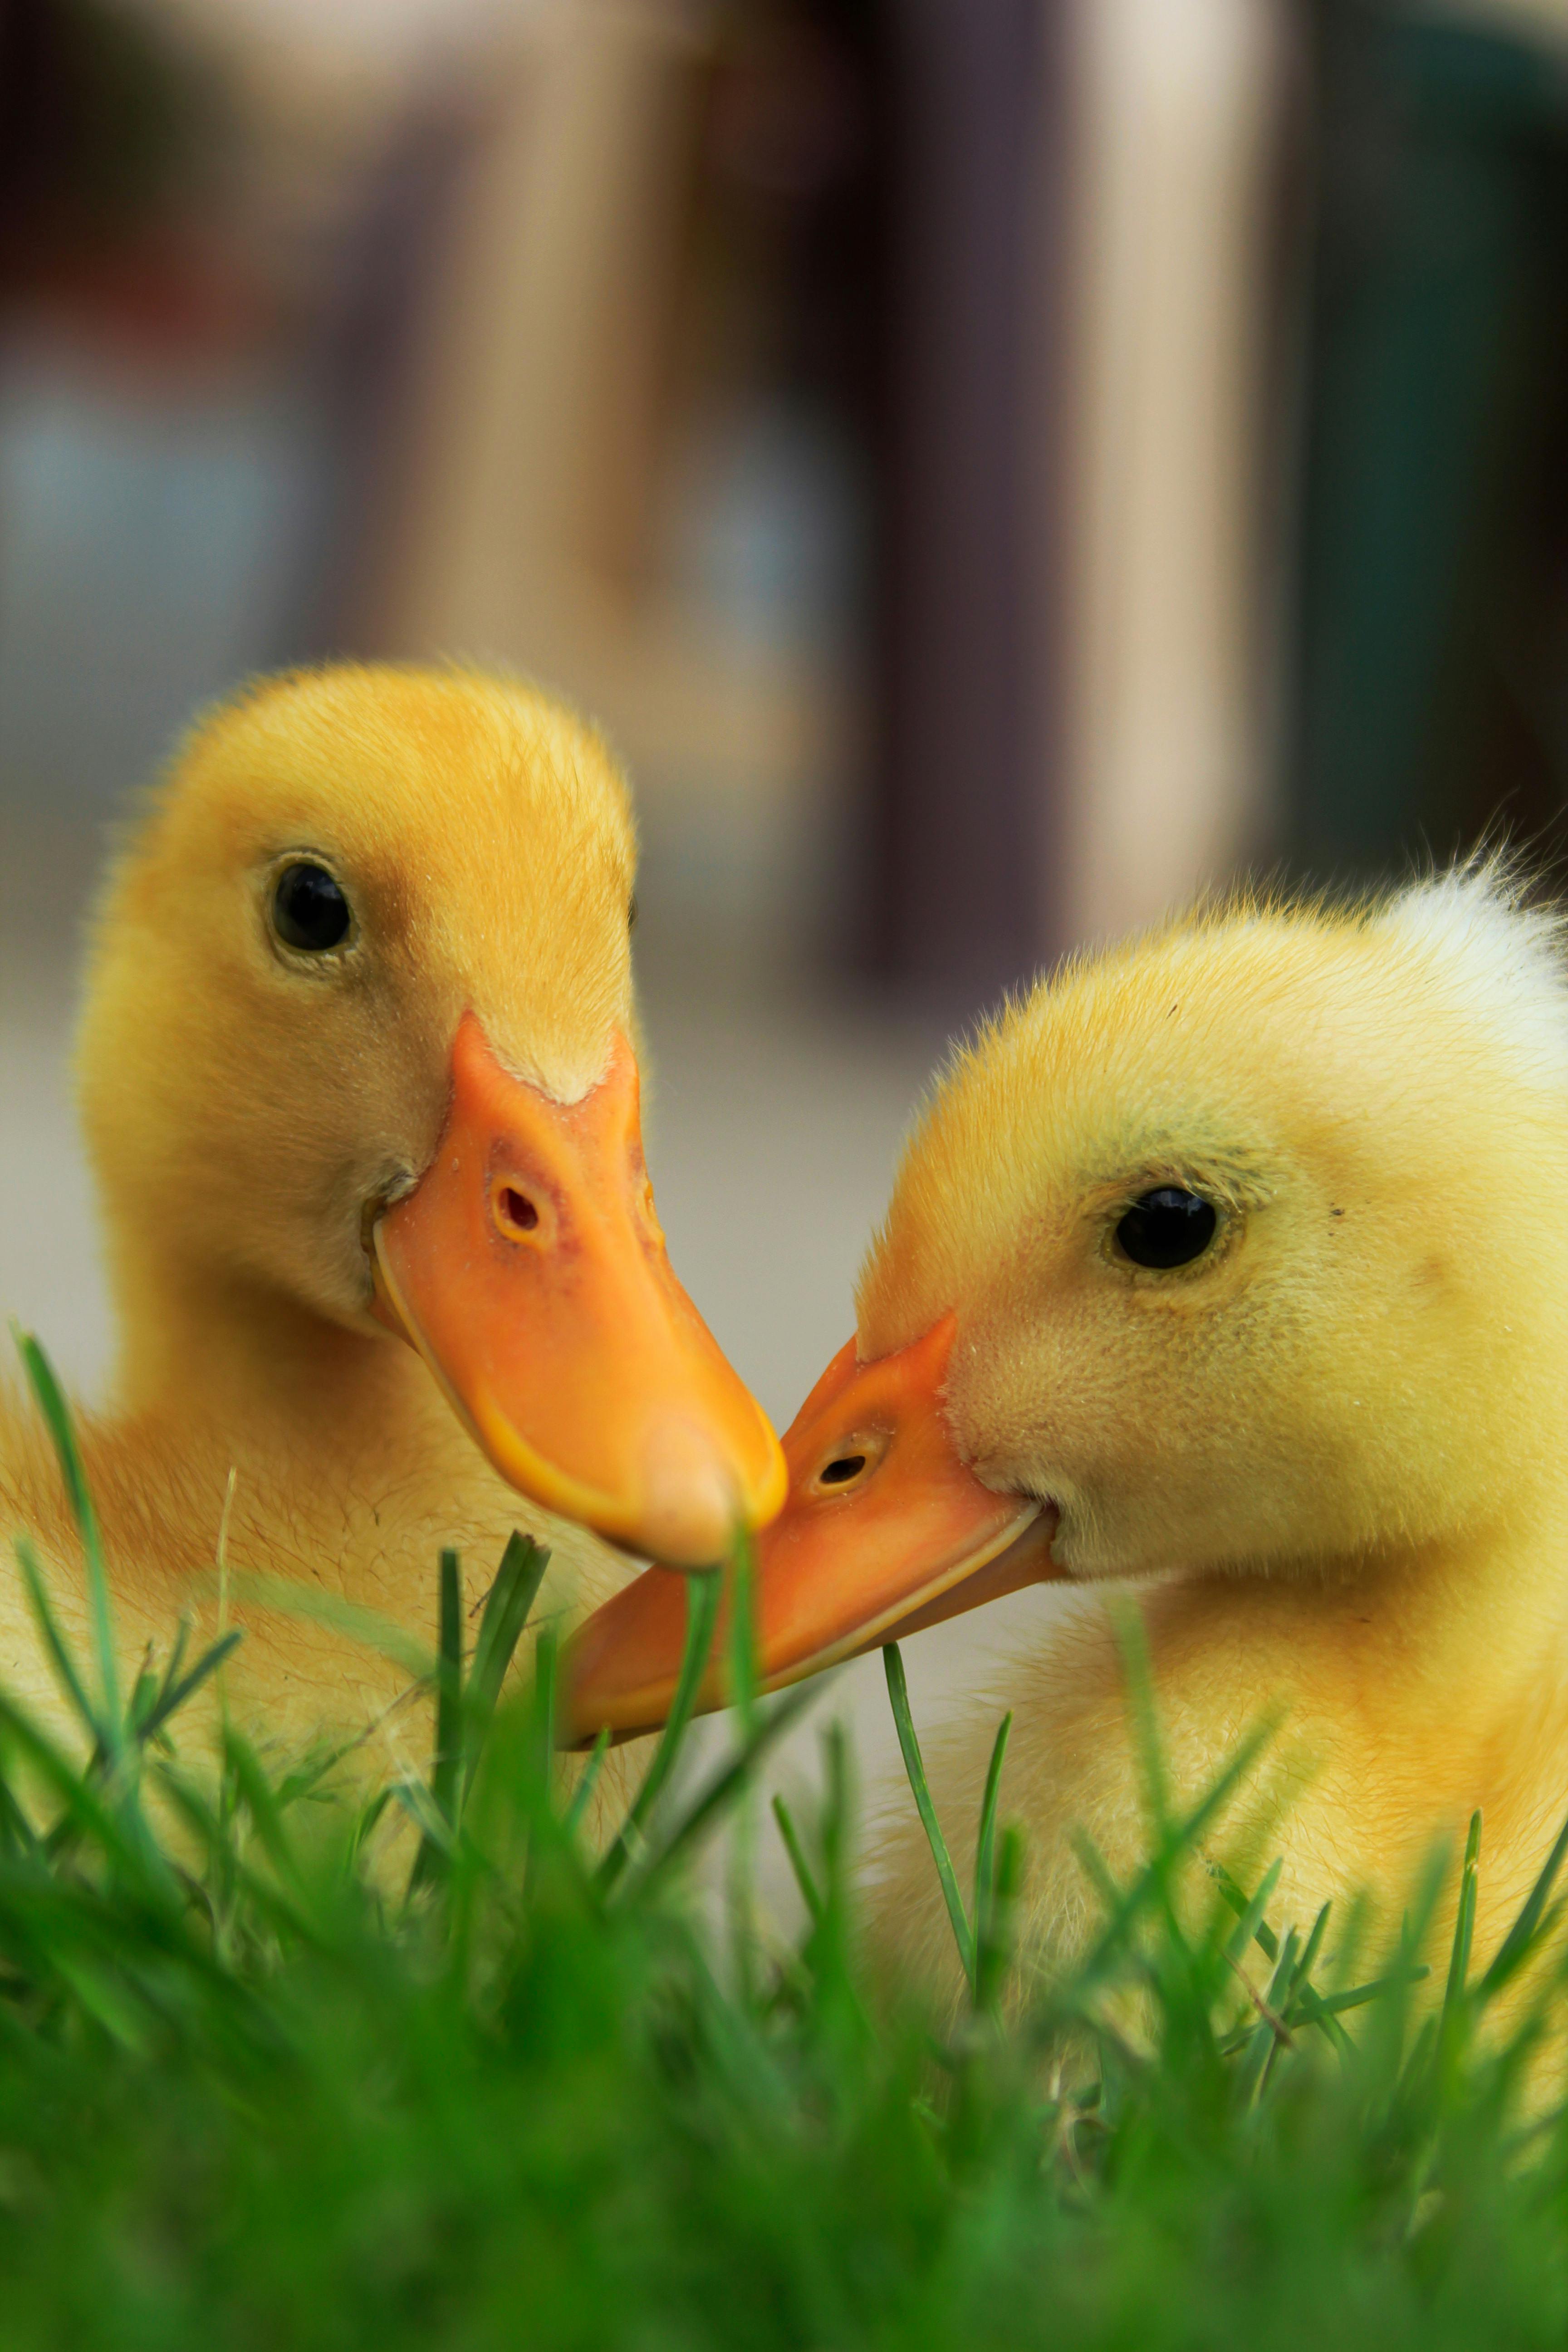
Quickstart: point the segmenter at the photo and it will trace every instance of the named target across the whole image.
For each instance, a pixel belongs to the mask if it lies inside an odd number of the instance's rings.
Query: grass
[[[180,1752],[180,1711],[227,1646],[116,1678],[110,1587],[64,1405],[31,1343],[27,1367],[58,1448],[93,1578],[91,1657],[72,1657],[24,1544],[23,1575],[82,1739],[69,1754],[0,1693],[0,2342],[9,2347],[563,2347],[584,2352],[972,2347],[1561,2346],[1568,2321],[1568,2126],[1522,2095],[1552,2021],[1555,1853],[1500,1952],[1472,1953],[1480,1824],[1471,1826],[1452,1949],[1423,1959],[1440,1872],[1427,1874],[1390,1964],[1363,1979],[1331,1913],[1297,1927],[1270,1918],[1275,1873],[1250,1889],[1217,1873],[1202,1922],[1185,1925],[1172,1887],[1256,1747],[1184,1817],[1165,1790],[1135,1627],[1127,1657],[1144,1739],[1151,1844],[1143,1869],[1122,1885],[1084,1847],[1103,1923],[1080,1968],[1049,1990],[1018,1985],[1009,1950],[1022,1844],[998,1813],[1002,1727],[966,1902],[930,1799],[897,1650],[887,1653],[889,1693],[969,1988],[963,2015],[941,2021],[877,1994],[859,1949],[849,1757],[832,1730],[810,1819],[773,1812],[802,1890],[805,1927],[790,1944],[757,1926],[739,1837],[724,1933],[705,1926],[688,1868],[703,1838],[751,1801],[759,1759],[809,1697],[759,1702],[741,1634],[730,1669],[742,1703],[735,1756],[693,1790],[673,1771],[682,1731],[673,1724],[617,1834],[595,1852],[553,1750],[555,1643],[539,1633],[502,1696],[544,1564],[537,1547],[512,1539],[466,1656],[460,1563],[440,1561],[435,1757],[426,1780],[353,1794],[322,1763],[279,1776],[226,1722],[214,1754]],[[1531,1965],[1547,1989],[1527,2024],[1491,2038],[1481,2029],[1501,1990]],[[713,1640],[716,1580],[689,1580],[688,1699]]]

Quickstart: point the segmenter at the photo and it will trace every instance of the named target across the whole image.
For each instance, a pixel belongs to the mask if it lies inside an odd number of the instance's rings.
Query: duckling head
[[[524,684],[458,670],[343,667],[263,681],[198,725],[117,866],[98,916],[78,1058],[81,1099],[123,1312],[127,1401],[134,1407],[205,1379],[200,1336],[220,1329],[284,1363],[286,1331],[334,1368],[333,1334],[411,1339],[498,1468],[527,1495],[631,1548],[696,1562],[720,1556],[736,1514],[759,1521],[782,1496],[783,1466],[765,1419],[731,1370],[669,1268],[643,1161],[628,936],[636,850],[626,790],[603,741],[568,713]]]
[[[1245,902],[1205,912],[1066,969],[989,1024],[941,1078],[913,1131],[857,1289],[858,1328],[785,1433],[791,1495],[761,1546],[762,1667],[781,1683],[1040,1578],[1352,1575],[1377,1559],[1466,1538],[1525,1510],[1562,1472],[1552,1430],[1568,1338],[1568,1231],[1561,1178],[1568,1097],[1568,999],[1553,917],[1516,905],[1497,868],[1465,869],[1358,908]],[[679,1637],[669,1579],[652,1571],[589,1621],[574,1660],[579,1731],[660,1720]]]

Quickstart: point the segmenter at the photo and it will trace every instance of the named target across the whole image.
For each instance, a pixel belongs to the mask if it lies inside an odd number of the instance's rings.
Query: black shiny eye
[[[1168,1269],[1192,1263],[1208,1247],[1217,1227],[1217,1214],[1211,1202],[1181,1187],[1164,1186],[1149,1191],[1130,1207],[1116,1225],[1116,1239],[1131,1262],[1147,1268]]]
[[[339,884],[325,867],[315,862],[300,860],[285,866],[277,882],[272,903],[272,921],[279,938],[296,950],[316,953],[339,946],[351,928],[350,906]]]
[[[865,1466],[867,1456],[863,1454],[855,1454],[829,1461],[818,1474],[819,1483],[826,1486],[847,1483],[858,1475]]]

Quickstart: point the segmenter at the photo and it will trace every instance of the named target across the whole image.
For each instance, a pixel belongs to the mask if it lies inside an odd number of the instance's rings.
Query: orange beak
[[[780,1508],[786,1475],[779,1444],[761,1409],[735,1375],[673,1273],[656,1216],[641,1147],[637,1064],[627,1041],[617,1035],[606,1076],[577,1104],[566,1106],[503,1071],[469,1012],[453,1043],[451,1106],[433,1162],[412,1193],[381,1215],[374,1233],[377,1315],[416,1345],[497,1470],[531,1500],[637,1552],[695,1568],[717,1562],[729,1548],[737,1521],[759,1527]]]
[[[758,1542],[755,1601],[761,1682],[771,1690],[1057,1572],[1049,1559],[1057,1513],[1033,1498],[987,1489],[959,1457],[943,1410],[943,1384],[956,1322],[951,1312],[920,1339],[894,1354],[859,1365],[851,1341],[833,1360],[784,1437],[790,1488],[784,1508]],[[606,1727],[618,1739],[658,1727],[667,1717],[683,1651],[686,1614],[682,1580],[655,1566],[594,1614],[569,1644],[563,1663],[568,1699],[567,1744],[586,1745]],[[713,1666],[699,1697],[700,1712],[726,1703],[722,1666]]]

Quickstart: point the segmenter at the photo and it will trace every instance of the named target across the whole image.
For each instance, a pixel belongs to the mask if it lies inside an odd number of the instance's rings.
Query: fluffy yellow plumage
[[[526,685],[464,671],[354,667],[263,681],[197,727],[115,866],[97,917],[79,1051],[81,1106],[101,1204],[123,1349],[112,1410],[81,1417],[86,1460],[102,1517],[128,1655],[167,1636],[194,1595],[211,1632],[215,1551],[232,1470],[226,1559],[235,1573],[289,1577],[378,1610],[429,1643],[438,1547],[459,1544],[477,1591],[518,1523],[554,1546],[556,1598],[597,1599],[625,1578],[621,1557],[524,1499],[490,1467],[418,1355],[389,1336],[374,1294],[371,1231],[379,1213],[417,1186],[454,1112],[454,1036],[467,1020],[478,1083],[521,1110],[514,1147],[541,1229],[481,1233],[501,1276],[551,1274],[534,1243],[550,1235],[567,1257],[620,1218],[630,1272],[679,1325],[678,1344],[731,1379],[666,1269],[636,1137],[635,1036],[627,926],[636,851],[626,789],[595,732]],[[239,1609],[249,1634],[231,1671],[231,1692],[268,1735],[289,1741],[377,1717],[406,1678],[358,1644],[298,1617]],[[37,1532],[71,1622],[81,1622],[80,1568],[52,1456],[14,1387],[0,1415],[3,1524]],[[283,865],[315,858],[346,890],[353,925],[340,954],[296,955],[278,940],[273,897]],[[567,1136],[585,1162],[598,1130],[574,1128],[574,1107],[610,1098],[620,1159],[594,1174],[604,1200],[570,1200],[530,1141]],[[0,1677],[42,1702],[49,1686],[16,1571],[0,1580]],[[458,1263],[453,1278],[487,1284],[490,1271]]]
[[[1568,1229],[1561,1192],[1568,1112],[1568,1003],[1556,918],[1513,905],[1497,871],[1462,871],[1361,910],[1251,904],[1218,908],[1068,968],[987,1028],[942,1081],[911,1139],[858,1292],[859,1354],[879,1357],[957,1309],[945,1410],[960,1453],[986,1486],[1054,1505],[1053,1572],[1079,1583],[1140,1580],[1162,1726],[1179,1787],[1200,1794],[1248,1725],[1268,1710],[1285,1717],[1282,1738],[1222,1835],[1286,1857],[1276,1912],[1306,1922],[1321,1901],[1367,1885],[1397,1906],[1434,1836],[1460,1837],[1472,1807],[1486,1816],[1479,1951],[1518,1908],[1568,1804],[1568,1465],[1559,1431],[1568,1355]],[[1100,1602],[1087,1593],[1007,1667],[939,1748],[938,1797],[950,1823],[973,1816],[996,1715],[1017,1714],[1003,1801],[1033,1832],[1026,1934],[1038,1952],[1072,1947],[1092,1909],[1067,1832],[1081,1822],[1117,1867],[1130,1867],[1143,1838],[1118,1654]],[[1191,1188],[1220,1209],[1215,1240],[1192,1265],[1161,1272],[1130,1264],[1114,1234],[1128,1202],[1163,1182]],[[885,1915],[931,1958],[941,1948],[926,1861],[909,1839],[893,1866]]]

